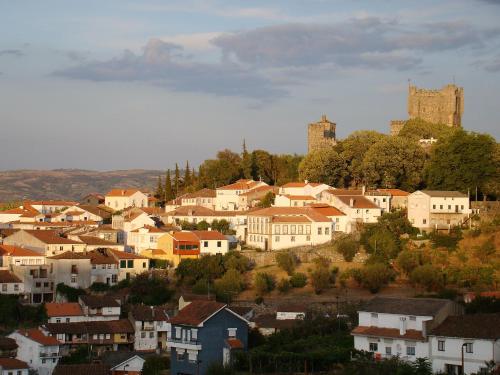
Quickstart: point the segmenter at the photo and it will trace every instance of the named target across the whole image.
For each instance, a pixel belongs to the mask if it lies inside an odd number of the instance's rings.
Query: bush
[[[291,284],[289,280],[285,278],[283,278],[278,282],[277,289],[282,293],[286,293],[292,288]]]
[[[207,375],[232,375],[235,373],[233,369],[229,366],[226,366],[220,363],[214,363],[210,364],[207,370]]]
[[[241,273],[235,269],[231,269],[226,272],[222,278],[215,280],[214,287],[217,299],[225,301],[230,302],[233,297],[243,291],[245,287],[244,281],[243,277]]]
[[[198,222],[196,226],[196,229],[199,230],[208,230],[210,228],[210,224],[207,221],[203,220],[199,222]]]
[[[260,272],[255,275],[254,282],[254,287],[257,294],[257,295],[262,296],[265,294],[270,292],[275,289],[276,283],[276,281],[275,276],[264,272]]]
[[[293,288],[301,288],[307,285],[307,276],[303,273],[294,273],[291,277],[290,279],[290,283]]]
[[[433,247],[436,248],[443,247],[449,250],[456,250],[458,243],[462,238],[461,230],[453,230],[448,234],[442,234],[438,232],[433,232],[430,236]]]
[[[151,355],[147,356],[143,366],[142,373],[144,375],[158,375],[162,373],[166,370],[170,368],[170,358],[168,357],[157,355]]]
[[[209,284],[208,280],[204,279],[200,279],[194,284],[192,288],[192,292],[195,294],[199,294],[201,295],[206,294],[210,291],[209,290],[208,286]]]
[[[330,288],[330,273],[328,269],[323,267],[319,267],[312,271],[311,271],[310,275],[311,283],[314,289],[316,294],[319,294],[326,289]]]
[[[151,275],[148,273],[142,273],[130,281],[130,291],[129,302],[132,304],[144,304],[150,306],[162,305],[170,300],[174,293],[168,286],[168,279],[159,276]]]
[[[363,287],[367,289],[372,293],[377,293],[381,288],[389,283],[394,277],[394,271],[390,267],[385,264],[378,263],[366,265],[358,271],[353,273],[353,276],[358,283]]]
[[[295,269],[298,262],[298,261],[297,257],[293,254],[289,252],[283,252],[276,254],[275,258],[277,263],[279,267],[286,271],[288,275],[292,275]]]
[[[89,288],[91,291],[96,292],[103,292],[109,290],[110,286],[108,284],[100,282],[94,282]]]
[[[62,295],[66,298],[68,302],[77,302],[80,295],[84,295],[86,294],[85,290],[84,290],[80,288],[73,288],[63,283],[59,283],[56,287],[56,292]]]
[[[420,265],[420,255],[417,251],[411,250],[403,250],[398,256],[396,262],[402,272],[408,275],[417,267]]]
[[[343,235],[337,240],[336,244],[336,248],[338,252],[342,255],[345,261],[351,262],[356,254],[359,250],[360,243],[351,235]]]
[[[426,265],[418,266],[410,273],[410,282],[415,285],[418,285],[424,288],[428,291],[437,290],[442,288],[444,283],[443,276],[440,270],[433,266],[429,264]]]

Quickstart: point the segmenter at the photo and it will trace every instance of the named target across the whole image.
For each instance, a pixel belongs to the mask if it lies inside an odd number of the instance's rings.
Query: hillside
[[[0,171],[0,202],[7,202],[24,198],[37,199],[70,199],[79,200],[87,194],[93,192],[104,193],[114,187],[132,187],[152,190],[156,188],[158,175],[164,176],[165,172],[156,170],[128,170],[106,171],[102,172],[96,171],[72,169],[60,169],[58,170],[22,170]]]

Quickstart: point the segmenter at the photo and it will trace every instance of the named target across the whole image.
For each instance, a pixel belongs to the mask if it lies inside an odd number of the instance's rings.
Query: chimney
[[[366,192],[366,188],[364,184],[362,187],[362,195],[364,196]]]
[[[304,183],[307,184],[310,182],[306,179],[305,181],[304,179]]]
[[[400,317],[400,335],[403,336],[406,334],[406,317]]]
[[[354,202],[356,201],[352,198],[351,197],[349,203],[350,207],[354,207]]]

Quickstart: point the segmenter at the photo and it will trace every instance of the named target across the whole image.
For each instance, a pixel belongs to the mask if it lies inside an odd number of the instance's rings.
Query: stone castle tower
[[[433,90],[421,89],[410,85],[408,95],[408,111],[409,119],[414,119],[419,118],[428,122],[442,124],[451,127],[461,127],[461,121],[464,105],[464,93],[463,88],[449,84],[439,90]],[[404,122],[396,120],[391,122],[391,135],[397,135],[404,125]]]
[[[308,125],[308,153],[319,149],[336,145],[336,124],[332,122],[327,119],[326,115],[322,115],[320,122],[312,123]]]

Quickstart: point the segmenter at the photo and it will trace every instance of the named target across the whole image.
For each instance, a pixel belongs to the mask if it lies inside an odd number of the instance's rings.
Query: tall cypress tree
[[[158,183],[155,195],[153,196],[158,199],[158,203],[161,205],[163,201],[164,195],[164,190],[163,188],[161,176],[158,176]]]
[[[166,175],[165,179],[164,198],[165,202],[167,202],[173,199],[174,197],[174,195],[172,190],[171,175],[170,169],[168,169]]]
[[[189,164],[189,161],[186,162],[186,167],[184,177],[184,184],[183,182],[184,188],[185,190],[189,188],[190,187],[192,183],[191,172]]]
[[[173,188],[175,197],[177,197],[179,195],[180,191],[180,171],[177,163],[176,162],[175,167],[174,177]]]
[[[245,139],[243,141],[241,159],[241,173],[242,177],[248,179],[252,179],[253,177],[252,162],[252,158],[253,152],[252,154],[248,153],[248,152]]]

